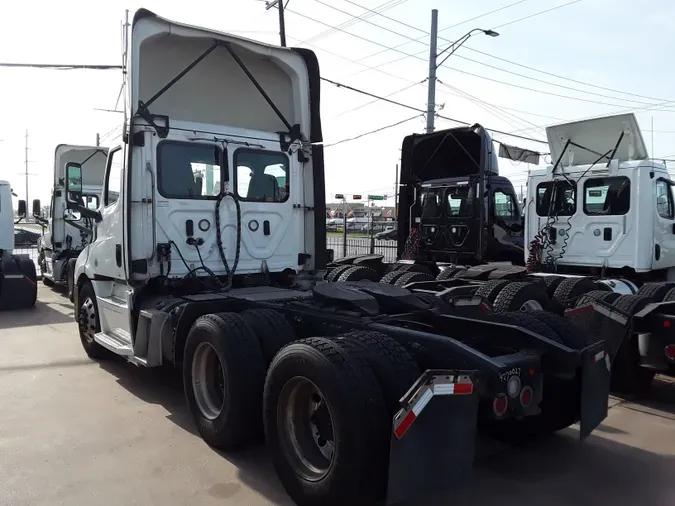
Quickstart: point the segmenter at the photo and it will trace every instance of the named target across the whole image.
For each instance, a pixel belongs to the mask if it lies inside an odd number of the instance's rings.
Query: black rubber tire
[[[662,301],[665,302],[675,301],[675,288],[673,288],[667,292],[663,298]]]
[[[511,282],[503,288],[496,297],[493,306],[494,312],[506,312],[519,311],[522,306],[528,301],[538,302],[542,309],[546,310],[550,307],[550,303],[544,287],[539,283],[517,282]]]
[[[640,359],[637,336],[631,333],[621,342],[615,358],[612,369],[611,385],[613,392],[642,396],[648,392],[655,376],[655,371],[641,367],[639,363]],[[622,295],[614,301],[613,306],[622,313],[631,316],[638,312],[651,302],[650,298],[638,295]]]
[[[549,299],[553,299],[555,291],[561,282],[566,279],[565,277],[552,275],[546,276],[541,276],[541,281],[545,284],[547,292]]]
[[[189,409],[201,436],[209,445],[223,450],[241,447],[259,437],[262,428],[261,405],[265,375],[265,364],[261,349],[254,335],[241,316],[235,313],[220,313],[201,316],[191,326],[186,340],[183,363],[183,375],[184,391]],[[219,359],[224,377],[224,404],[219,414],[213,419],[206,418],[199,408],[195,395],[192,378],[193,361],[196,349],[202,343],[208,343],[215,351]]]
[[[402,276],[408,272],[405,271],[394,270],[384,275],[379,281],[380,283],[387,284],[395,284],[396,281]]]
[[[376,271],[367,267],[361,266],[352,266],[351,268],[341,273],[338,279],[339,282],[356,281],[368,280],[377,282],[381,278]]]
[[[52,288],[56,285],[55,284],[51,279],[46,277],[43,274],[42,277],[42,283],[46,286]]]
[[[460,266],[451,266],[453,267],[448,267],[440,272],[436,277],[437,280],[446,280],[454,278],[454,276],[460,272],[466,270],[466,267]]]
[[[600,301],[604,302],[608,304],[612,304],[615,299],[621,295],[615,292],[610,292],[603,290],[593,290],[579,297],[576,301],[574,305],[575,308],[580,307],[591,304],[596,301]]]
[[[263,415],[266,439],[278,477],[292,500],[300,506],[342,506],[346,504],[372,504],[384,496],[387,478],[388,450],[391,426],[381,388],[363,353],[355,347],[344,347],[332,340],[324,338],[308,338],[293,343],[282,349],[274,359],[267,373],[263,401],[264,406]],[[284,386],[291,380],[300,376],[309,380],[320,390],[329,407],[336,434],[333,465],[322,479],[311,481],[302,477],[284,450],[280,436],[279,413],[285,412],[287,406],[278,406]]]
[[[401,287],[403,287],[409,283],[431,281],[435,281],[435,278],[430,274],[422,272],[407,272],[396,280],[395,285]]]
[[[417,272],[431,274],[430,270],[426,266],[419,264],[399,264],[400,266],[395,270],[403,272]]]
[[[86,354],[91,358],[97,360],[104,360],[112,358],[116,356],[114,353],[100,345],[95,341],[88,341],[86,337],[83,333],[83,325],[90,325],[97,334],[101,330],[100,326],[99,311],[95,294],[92,286],[90,282],[85,282],[79,290],[78,297],[77,320],[80,340]],[[94,313],[94,320],[92,323],[88,317],[84,306],[91,303]]]
[[[353,267],[350,263],[346,265],[341,265],[332,269],[326,276],[326,280],[329,282],[336,282],[342,273]]]
[[[582,295],[594,290],[598,290],[599,286],[590,278],[581,277],[579,278],[567,278],[560,282],[554,292],[552,299],[565,308],[573,307],[576,299]]]
[[[664,297],[675,287],[675,283],[669,282],[656,282],[652,283],[646,283],[639,288],[637,295],[649,297],[655,302],[659,302],[663,301]]]
[[[577,422],[579,418],[580,388],[579,378],[569,379],[563,379],[544,374],[542,400],[540,404],[541,414],[527,417],[520,419],[490,420],[481,424],[488,434],[496,439],[511,443],[523,443],[545,437],[570,426]],[[546,314],[550,315],[557,321],[562,317],[543,311],[529,311],[525,312],[518,311],[504,315],[516,325],[536,333],[561,344],[566,344],[561,335],[568,336],[570,332],[557,330],[549,324],[555,320],[546,321],[539,316]]]
[[[297,339],[294,329],[284,315],[276,311],[269,309],[251,309],[240,313],[245,322],[254,333],[258,341],[267,367],[279,350],[284,346]]]
[[[24,276],[24,282],[20,293],[15,294],[15,307],[21,309],[25,309],[34,307],[37,300],[37,282],[36,267],[33,261],[27,258],[22,258],[18,260],[18,265],[20,273]]]
[[[72,302],[74,302],[74,273],[75,269],[76,259],[72,259],[67,262],[66,277],[66,288],[68,299]]]
[[[590,336],[586,333],[584,329],[579,328],[570,321],[562,316],[546,311],[528,311],[527,314],[545,324],[554,331],[559,338],[561,343],[568,347],[576,350],[580,350],[590,345],[593,341]]]
[[[355,331],[333,338],[337,343],[346,348],[354,347],[364,356],[378,381],[388,410],[388,416],[390,420],[400,409],[399,401],[402,397],[420,376],[421,372],[413,358],[404,347],[395,340],[388,336],[378,332],[368,331]]]
[[[488,281],[481,285],[475,293],[475,297],[480,297],[492,306],[495,300],[503,288],[511,283],[507,280],[497,279],[499,280],[494,280]]]

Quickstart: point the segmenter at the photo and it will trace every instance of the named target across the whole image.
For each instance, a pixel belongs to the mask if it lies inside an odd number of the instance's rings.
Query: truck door
[[[654,246],[652,260],[652,267],[654,270],[675,267],[675,203],[673,195],[673,182],[664,178],[659,178],[654,181],[655,188],[654,221]]]
[[[524,256],[523,251],[523,225],[519,207],[513,189],[505,186],[496,186],[492,192],[492,207],[489,221],[492,225],[492,233],[488,234],[490,243],[488,261],[509,261],[515,264],[522,264]]]

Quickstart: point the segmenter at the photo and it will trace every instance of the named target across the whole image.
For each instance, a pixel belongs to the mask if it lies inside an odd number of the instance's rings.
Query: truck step
[[[100,332],[94,335],[94,340],[102,346],[115,353],[122,356],[132,356],[133,352],[130,333],[122,329],[116,328],[106,332]]]

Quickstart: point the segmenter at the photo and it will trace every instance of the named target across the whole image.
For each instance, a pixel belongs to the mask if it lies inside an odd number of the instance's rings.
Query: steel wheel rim
[[[225,399],[225,382],[224,367],[220,358],[216,350],[210,343],[202,342],[197,347],[194,354],[192,362],[192,386],[197,406],[203,416],[208,419],[213,420],[219,416],[223,410]]]
[[[521,306],[519,310],[522,311],[538,311],[543,310],[543,307],[540,302],[539,302],[535,300],[526,300]]]
[[[335,452],[334,426],[331,409],[321,391],[313,382],[306,378],[296,376],[285,384],[280,394],[277,409],[277,423],[280,441],[283,451],[297,473],[304,479],[308,481],[318,481],[324,478],[330,471],[334,462]]]
[[[87,343],[93,343],[96,332],[96,310],[92,299],[89,296],[81,305],[79,313],[79,325],[81,333]]]

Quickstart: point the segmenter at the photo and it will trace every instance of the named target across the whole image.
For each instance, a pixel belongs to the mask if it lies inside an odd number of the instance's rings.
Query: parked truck
[[[500,315],[484,313],[482,305],[458,304],[446,313],[439,312],[414,291],[373,282],[326,283],[325,191],[320,110],[320,77],[317,59],[310,50],[275,47],[230,35],[172,22],[142,8],[135,14],[131,28],[126,78],[128,117],[121,145],[109,151],[99,208],[95,211],[70,198],[67,207],[95,221],[95,238],[78,256],[75,268],[75,313],[83,349],[97,361],[117,355],[142,368],[173,364],[182,371],[187,402],[201,437],[209,444],[222,450],[243,446],[264,435],[281,482],[296,504],[313,506],[348,505],[385,499],[389,504],[465,484],[472,467],[477,426],[507,439],[528,438],[558,430],[580,421],[582,440],[606,417],[610,374],[605,347],[613,320],[594,312],[607,329],[592,337],[565,326],[567,319],[541,311]]]
[[[12,191],[10,183],[6,181],[0,181],[0,310],[7,310],[29,308],[34,306],[37,298],[37,282],[36,267],[28,254],[14,254],[14,230],[15,222],[11,196],[16,196]],[[25,218],[27,213],[25,200],[20,200],[18,204],[17,223]]]
[[[90,210],[98,209],[108,149],[104,147],[60,144],[56,147],[54,158],[54,179],[50,207],[50,213],[48,217],[41,216],[41,205],[39,200],[33,201],[33,214],[43,226],[43,232],[39,242],[39,261],[42,272],[43,283],[49,286],[65,285],[69,298],[73,301],[74,273],[75,261],[84,247],[92,241],[94,228],[92,219],[70,209],[67,204],[68,200],[76,202]]]
[[[625,321],[630,331],[622,347],[616,349],[617,361],[613,376],[616,391],[645,392],[657,372],[672,370],[675,362],[675,335],[670,326],[675,310],[675,248],[675,208],[672,182],[664,163],[650,160],[634,114],[626,114],[548,127],[547,132],[553,164],[546,169],[533,170],[528,177],[525,211],[521,217],[511,184],[495,175],[496,159],[490,137],[479,125],[407,137],[403,144],[398,247],[399,263],[385,264],[380,256],[366,255],[336,260],[327,277],[329,281],[366,279],[432,291],[443,299],[461,292],[482,298],[497,311],[539,308],[559,313],[589,304],[605,304]],[[512,260],[517,247],[521,249],[521,262]]]

